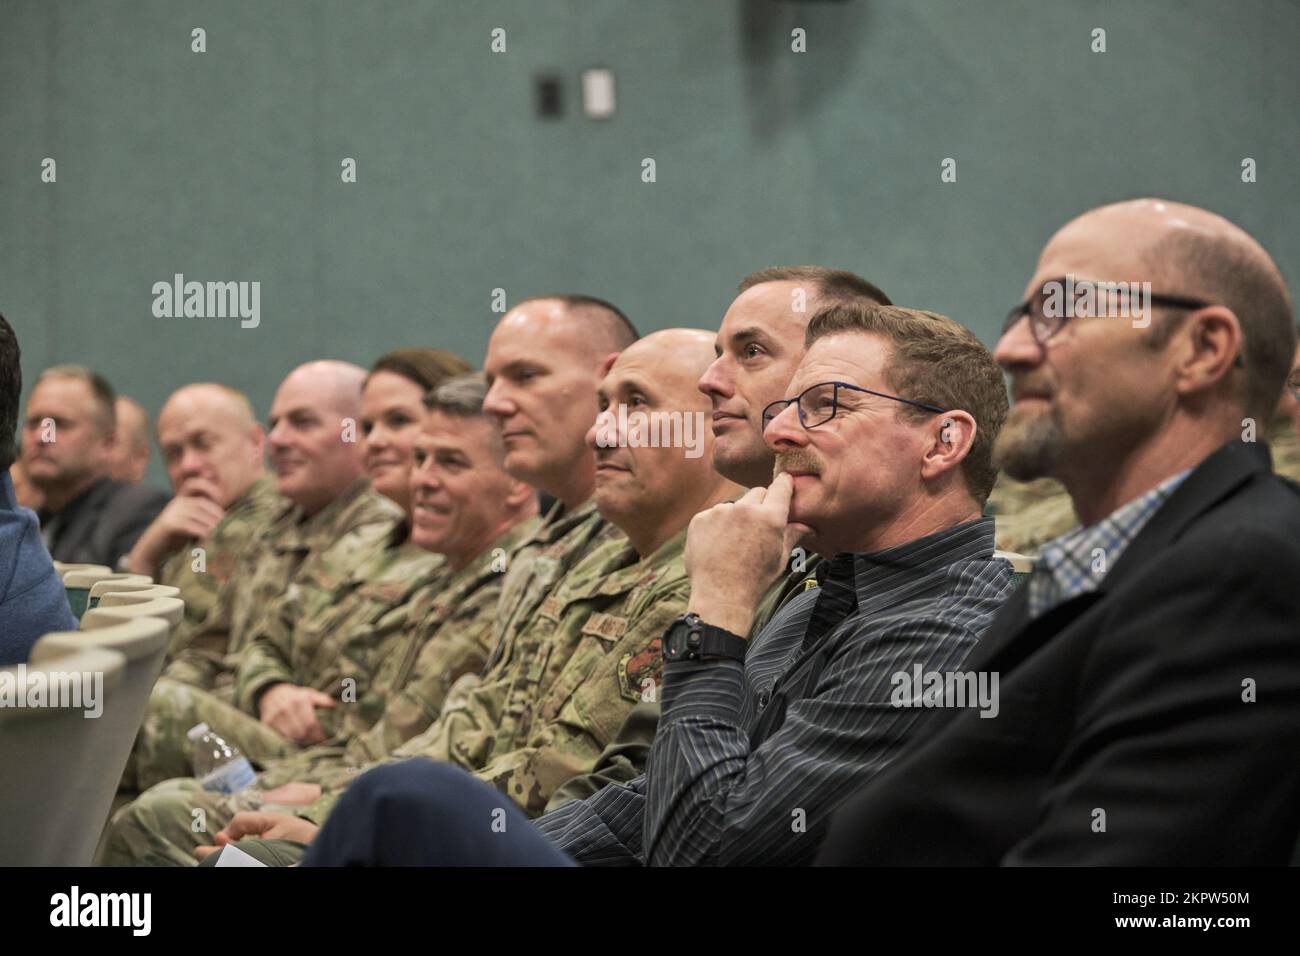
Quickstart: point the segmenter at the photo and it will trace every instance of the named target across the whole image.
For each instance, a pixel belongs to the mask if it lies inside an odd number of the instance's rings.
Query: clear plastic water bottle
[[[256,774],[252,766],[239,750],[211,731],[206,723],[200,723],[186,733],[193,746],[193,758],[194,772],[205,790],[225,794],[237,793],[254,783]]]

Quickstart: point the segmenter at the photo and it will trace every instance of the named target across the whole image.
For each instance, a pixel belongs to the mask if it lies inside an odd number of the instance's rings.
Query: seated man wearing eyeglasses
[[[453,768],[417,761],[379,769],[356,780],[312,845],[306,864],[802,864],[812,861],[834,807],[919,737],[938,708],[957,705],[996,713],[996,688],[961,671],[964,660],[1011,589],[1010,567],[993,555],[993,520],[980,515],[994,477],[990,448],[1008,408],[1005,387],[990,353],[970,331],[942,315],[855,302],[830,306],[809,320],[806,353],[789,387],[793,397],[767,407],[764,437],[777,456],[774,482],[695,516],[689,528],[686,562],[691,587],[688,612],[665,631],[662,711],[646,775],[563,806],[531,823],[497,792]],[[826,557],[814,586],[785,603],[751,641],[744,640],[756,609],[796,539]]]
[[[995,459],[1017,480],[1054,476],[1067,488],[1083,525],[1045,544],[1031,578],[1000,613],[966,666],[1000,673],[1001,711],[995,722],[953,712],[845,805],[831,830],[819,862],[872,864],[1193,865],[1275,865],[1290,861],[1300,824],[1300,488],[1274,474],[1261,431],[1279,400],[1296,345],[1290,296],[1269,254],[1241,228],[1205,210],[1160,200],[1136,200],[1089,211],[1052,236],[995,353],[1011,376],[1015,404],[995,446]],[[1042,290],[1067,274],[1098,281],[1150,283],[1149,312],[1139,320],[1110,316],[1066,316],[1047,306]]]

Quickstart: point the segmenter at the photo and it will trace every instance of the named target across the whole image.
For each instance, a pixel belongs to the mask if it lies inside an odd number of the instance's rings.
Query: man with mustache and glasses
[[[1082,525],[1045,545],[1031,577],[999,615],[966,666],[1001,672],[1001,710],[995,721],[955,712],[846,805],[829,834],[824,863],[1036,865],[1275,865],[1290,861],[1300,823],[1300,654],[1296,654],[1300,601],[1300,495],[1295,484],[1273,474],[1268,449],[1254,434],[1277,405],[1297,345],[1290,298],[1278,268],[1257,241],[1221,216],[1179,203],[1144,198],[1101,207],[1072,220],[1049,240],[995,353],[1012,378],[1013,408],[995,447],[995,460],[1015,479],[1055,476],[1069,491]],[[1150,283],[1141,319],[1069,316],[1049,306],[1045,293],[1067,276],[1096,282]]]
[[[848,271],[813,265],[767,267],[743,277],[733,300],[724,315],[714,343],[715,358],[698,382],[698,388],[711,400],[714,471],[747,488],[767,486],[773,478],[774,452],[763,440],[762,410],[786,395],[789,382],[804,355],[807,321],[821,308],[835,303],[856,301],[887,306],[891,300],[875,284]],[[565,783],[551,799],[551,808],[592,795],[611,777],[630,779],[638,774],[632,768],[644,766],[657,724],[660,709],[657,701],[638,704],[598,762],[591,777],[576,777]],[[757,633],[779,606],[804,587],[819,559],[798,549],[792,553],[790,572],[770,587],[756,614],[751,630]]]
[[[695,385],[711,358],[712,335],[701,330],[673,329],[654,333],[621,351],[596,392],[599,414],[585,434],[593,458],[596,507],[627,536],[596,548],[558,583],[515,637],[524,666],[489,670],[463,700],[451,699],[430,729],[393,752],[394,758],[425,757],[381,769],[378,785],[364,785],[358,798],[350,796],[357,785],[345,771],[324,782],[324,797],[300,815],[309,820],[323,818],[339,800],[340,826],[364,843],[372,826],[383,826],[387,811],[376,817],[372,800],[387,806],[387,782],[440,794],[443,781],[483,781],[488,799],[531,815],[542,812],[555,789],[568,778],[587,773],[635,703],[656,698],[663,664],[660,639],[666,625],[685,610],[688,589],[683,557],[687,526],[694,516],[742,490],[713,471],[710,456],[689,453],[696,448],[633,437],[634,414],[704,421],[707,404]],[[235,817],[229,836],[269,832],[308,842],[316,827],[285,816],[264,814],[255,819]],[[701,451],[711,453],[712,436],[705,431]]]
[[[646,775],[551,811],[532,827],[512,818],[498,834],[472,825],[498,798],[475,782],[441,773],[421,782],[384,768],[358,783],[315,842],[308,864],[403,863],[446,864],[802,864],[812,860],[833,808],[927,728],[921,701],[899,698],[897,676],[914,671],[945,672],[958,668],[1012,585],[1009,565],[993,556],[992,520],[979,515],[994,476],[990,448],[1008,406],[1000,372],[974,334],[943,316],[901,308],[848,303],[825,308],[808,322],[806,353],[783,400],[769,406],[765,440],[777,457],[773,483],[698,514],[691,523],[685,552],[690,591],[688,613],[665,631],[662,712]],[[825,556],[817,586],[788,601],[756,635],[746,640],[755,611],[797,536]],[[355,822],[378,793],[385,797],[383,821]]]

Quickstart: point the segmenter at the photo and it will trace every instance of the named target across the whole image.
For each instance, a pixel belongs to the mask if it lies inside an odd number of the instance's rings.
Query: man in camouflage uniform
[[[1268,440],[1273,450],[1275,471],[1294,480],[1300,480],[1300,346],[1298,346],[1287,382],[1278,406],[1275,425]],[[1290,425],[1289,434],[1285,427],[1286,423]]]
[[[395,670],[397,649],[416,629],[418,608],[441,589],[448,575],[442,558],[408,541],[407,525],[395,527],[385,547],[366,554],[354,568],[338,570],[347,576],[340,581],[325,576],[332,570],[327,562],[302,572],[256,629],[239,676],[266,674],[256,651],[261,645],[277,640],[291,651],[287,669],[276,672],[275,679],[313,690],[319,740],[342,741],[367,728],[377,718]],[[293,754],[312,739],[296,740],[271,724],[245,685],[237,683],[234,703],[228,703],[217,695],[165,677],[157,684],[129,765],[135,778],[125,782],[137,791],[191,771],[192,746],[183,732],[202,722],[257,764]]]
[[[995,540],[999,550],[1034,556],[1042,544],[1057,537],[1077,525],[1078,521],[1071,501],[1063,486],[1053,478],[1042,478],[1022,484],[1001,472],[986,505],[986,514],[994,516],[996,521]]]
[[[331,646],[319,671],[331,675],[316,686],[328,685],[338,706],[321,714],[334,731],[329,741],[269,762],[255,792],[242,794],[231,806],[260,806],[262,789],[325,768],[362,765],[384,755],[428,726],[441,707],[449,685],[459,676],[483,669],[490,646],[491,628],[508,553],[536,527],[537,500],[531,487],[510,477],[501,467],[500,438],[480,410],[485,387],[479,380],[445,382],[431,399],[424,433],[416,442],[411,480],[412,524],[409,546],[447,557],[428,584],[418,586],[407,561],[394,560],[405,572],[386,574],[340,596],[338,605],[307,626],[310,636],[294,645],[304,654]],[[169,804],[183,812],[182,829],[200,807],[213,827],[223,825],[230,816],[222,799],[204,792],[198,781],[177,779],[151,793],[144,804],[156,813]],[[193,713],[247,753],[248,743],[235,733],[252,737],[254,747],[266,726],[241,713],[222,713],[214,697],[195,691],[209,711]],[[384,598],[360,599],[361,592],[382,595],[398,588],[414,592],[410,599],[390,608]],[[352,679],[352,693],[338,685]],[[168,801],[181,794],[181,805]]]
[[[272,410],[271,444],[279,491],[285,499],[268,529],[246,548],[200,629],[173,643],[171,659],[155,688],[120,787],[127,793],[189,768],[189,744],[184,734],[194,724],[213,716],[216,726],[228,725],[233,738],[247,746],[254,760],[292,751],[294,746],[268,729],[235,719],[228,705],[233,703],[234,678],[246,646],[261,623],[295,582],[345,582],[354,570],[384,546],[402,513],[396,505],[374,493],[361,473],[361,455],[347,428],[359,418],[360,390],[365,371],[341,362],[314,362],[297,368],[279,387]],[[195,695],[195,687],[212,695]]]
[[[597,411],[595,395],[600,376],[619,350],[635,339],[635,332],[622,314],[608,304],[578,295],[525,300],[505,315],[490,340],[486,366],[491,387],[482,408],[495,422],[503,445],[506,472],[556,497],[557,504],[536,529],[509,554],[492,633],[494,645],[501,645],[532,619],[548,592],[578,560],[603,543],[622,536],[596,512],[594,503],[595,455],[585,444],[585,435]],[[121,813],[114,827],[120,837],[110,859],[189,862],[189,847],[174,855],[189,830],[190,811],[207,795],[176,796],[189,785],[171,781]],[[445,632],[440,647],[421,651],[423,667],[411,685],[427,684],[438,696],[449,691],[440,684],[455,667],[436,673],[439,663],[447,668],[452,629],[433,627],[424,633]],[[400,719],[403,739],[426,729],[442,702],[428,700]],[[354,738],[353,751],[358,757],[375,751],[393,722],[382,722],[364,741]],[[317,757],[329,770],[341,762],[338,752],[305,756],[309,768]],[[159,834],[179,818],[182,840],[166,841]],[[478,680],[478,673],[465,673],[456,690],[462,695]],[[218,820],[236,807],[228,802],[214,811]],[[293,776],[280,771],[266,777],[284,783]],[[389,747],[403,742],[389,737]],[[193,839],[211,840],[201,833]]]
[[[701,427],[698,457],[673,447],[597,447],[596,497],[600,511],[624,530],[627,541],[606,541],[578,564],[542,602],[535,616],[510,632],[478,687],[448,701],[438,722],[393,753],[393,759],[418,755],[457,763],[497,786],[533,814],[541,812],[554,789],[571,776],[586,773],[637,701],[654,699],[662,663],[658,641],[667,624],[684,611],[688,586],[682,559],[686,526],[695,514],[741,490],[713,472],[706,455],[712,436]],[[681,411],[702,423],[706,403],[693,385],[711,357],[712,336],[695,330],[673,330],[653,335],[622,352],[601,387],[602,407],[608,408],[588,435],[594,447],[598,435],[621,427],[611,405]],[[323,779],[324,795],[300,813],[305,820],[322,819],[353,775],[344,770]],[[255,813],[244,817],[259,821],[284,819],[282,814]]]
[[[402,513],[396,505],[373,492],[363,474],[360,446],[352,433],[360,416],[360,392],[365,370],[344,362],[324,361],[300,365],[279,385],[271,412],[269,443],[277,488],[284,501],[267,528],[243,554],[202,627],[185,636],[180,646],[174,646],[164,675],[215,692],[225,700],[233,700],[233,682],[242,655],[257,623],[300,574],[317,568],[352,569],[366,555],[383,546]]]
[[[697,388],[711,400],[713,436],[712,457],[714,471],[746,488],[766,487],[772,479],[776,456],[763,439],[762,412],[768,405],[787,396],[788,384],[805,353],[805,333],[810,317],[828,304],[857,301],[886,305],[891,301],[876,285],[853,273],[816,266],[778,266],[754,272],[739,282],[739,293],[724,315],[715,341],[716,358],[700,378]],[[638,703],[595,766],[591,774],[570,779],[553,793],[548,810],[589,796],[609,781],[633,779],[644,764],[657,726],[658,702]],[[795,548],[787,574],[770,588],[755,616],[751,634],[757,634],[779,607],[813,583],[818,557]]]
[[[215,603],[220,589],[230,577],[243,550],[263,530],[281,504],[274,482],[266,475],[263,463],[265,436],[245,395],[223,385],[203,382],[182,387],[168,398],[158,417],[158,440],[175,496],[136,543],[126,560],[129,571],[154,577],[159,583],[179,587],[185,606],[184,618],[173,639],[176,647],[184,643],[188,635],[202,626]]]

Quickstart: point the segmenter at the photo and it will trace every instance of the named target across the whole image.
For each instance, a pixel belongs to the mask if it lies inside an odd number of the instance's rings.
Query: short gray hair
[[[426,394],[424,404],[429,410],[464,418],[484,417],[483,406],[488,390],[487,382],[481,372],[459,376],[449,379]]]
[[[36,385],[53,378],[71,379],[83,382],[90,390],[102,431],[107,434],[111,434],[116,430],[117,420],[115,405],[117,396],[113,388],[102,375],[84,366],[68,364],[49,367],[36,378]]]

